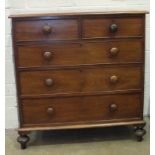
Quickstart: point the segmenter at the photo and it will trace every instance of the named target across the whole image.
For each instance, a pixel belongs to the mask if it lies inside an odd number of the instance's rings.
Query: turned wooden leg
[[[141,142],[143,139],[143,137],[146,133],[145,129],[143,129],[146,124],[145,122],[144,124],[138,125],[135,126],[135,133],[137,140],[137,141]]]
[[[28,135],[26,135],[30,132],[25,133],[27,132],[19,132],[19,137],[17,139],[17,143],[18,141],[21,145],[21,149],[26,149],[27,145],[27,143],[28,143],[30,139]]]

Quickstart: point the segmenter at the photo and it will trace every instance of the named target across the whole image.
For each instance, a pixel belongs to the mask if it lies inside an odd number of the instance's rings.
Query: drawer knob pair
[[[48,78],[46,79],[45,80],[45,85],[49,87],[53,85],[54,81],[53,83],[53,79],[49,78]]]
[[[45,34],[51,34],[52,30],[51,26],[47,25],[46,24],[43,28],[44,35]]]
[[[117,111],[117,105],[115,104],[111,104],[109,108],[111,112],[113,112]]]
[[[47,61],[51,60],[51,59],[53,55],[53,53],[48,51],[44,52],[43,55],[44,59],[49,60]]]
[[[52,107],[49,107],[47,110],[47,114],[50,116],[53,114],[54,110]]]
[[[109,52],[111,57],[113,57],[117,56],[117,55],[119,51],[120,50],[116,47],[112,47],[114,48],[111,48]]]
[[[110,83],[114,84],[118,82],[118,77],[116,75],[112,75],[110,78]]]
[[[117,32],[118,29],[118,25],[116,24],[111,24],[110,27],[110,31],[113,32]]]

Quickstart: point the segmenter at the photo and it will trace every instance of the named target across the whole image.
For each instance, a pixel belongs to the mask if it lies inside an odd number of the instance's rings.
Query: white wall
[[[148,0],[6,0],[6,128],[17,128],[18,126],[17,108],[16,95],[15,83],[13,66],[12,53],[11,32],[11,28],[10,19],[7,18],[9,14],[17,13],[44,12],[65,12],[72,11],[70,12],[77,11],[98,11],[117,10],[121,11],[126,10],[149,10],[149,4]],[[149,109],[149,56],[150,54],[149,49],[150,51],[149,42],[149,15],[147,15],[146,26],[146,63],[145,80],[146,78],[145,87],[145,98],[144,115],[148,115]]]

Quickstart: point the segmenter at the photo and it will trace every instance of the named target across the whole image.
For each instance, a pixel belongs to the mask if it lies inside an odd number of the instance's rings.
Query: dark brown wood
[[[135,133],[140,142],[145,132],[144,128],[143,111],[144,77],[144,62],[145,16],[144,12],[108,12],[106,13],[81,13],[28,15],[11,16],[12,20],[12,27],[16,78],[20,124],[20,136],[18,140],[24,150],[29,139],[26,132],[31,131],[46,130],[67,129],[116,126],[125,125],[137,125]]]
[[[113,37],[130,36],[143,36],[143,18],[137,17],[125,18],[119,17],[121,18],[111,18],[107,19],[101,18],[96,19],[96,18],[89,19],[85,19],[83,23],[84,33],[83,37],[86,38],[103,38],[109,36]]]
[[[48,98],[63,97],[69,97],[80,96],[78,97],[89,96],[103,95],[107,95],[111,94],[109,95],[113,94],[111,95],[116,94],[128,94],[141,93],[144,91],[140,89],[128,89],[126,90],[114,90],[106,91],[90,92],[80,92],[68,93],[64,92],[66,93],[61,93],[47,94],[39,95],[41,94],[37,95],[20,95],[20,98],[25,99],[33,99]]]
[[[50,66],[34,67],[17,67],[17,69],[19,72],[32,71],[41,71],[56,70],[68,70],[75,69],[84,68],[82,69],[89,68],[104,67],[112,68],[110,67],[116,68],[114,67],[130,66],[130,67],[132,66],[133,67],[138,66],[142,66],[141,75],[143,75],[143,64],[144,66],[143,62],[132,62],[134,63],[130,62],[124,62],[122,63],[109,63],[89,64],[72,65],[66,66],[67,65],[60,66],[58,65],[54,66]]]
[[[140,89],[141,87],[141,67],[138,66],[133,68],[134,67],[127,66],[129,67],[120,67],[102,68],[100,67],[84,69],[80,68],[79,69],[61,70],[36,71],[34,73],[33,71],[29,72],[21,72],[20,75],[21,94],[24,95],[30,95],[49,94],[60,93],[67,92],[65,93],[80,92],[95,92],[100,91],[117,90],[136,89]],[[49,88],[48,86],[47,88],[48,83],[52,83]],[[47,84],[45,86],[45,80]]]
[[[118,25],[116,24],[111,24],[110,27],[109,27],[111,32],[113,33],[117,32],[118,28]]]
[[[112,75],[109,79],[112,84],[114,84],[118,82],[118,77],[116,75]]]
[[[141,103],[140,100],[141,96],[140,94],[137,94],[133,95],[113,95],[101,96],[79,97],[75,97],[48,99],[38,99],[40,100],[34,99],[32,100],[26,99],[22,101],[22,108],[24,119],[23,124],[36,124],[57,123],[77,122],[84,121],[91,121],[108,120],[113,119],[134,118],[138,118],[140,113],[140,107]],[[117,105],[117,111],[114,110],[114,108],[110,108],[113,104]],[[52,108],[52,115],[50,115],[46,112],[50,110],[50,112]]]
[[[147,123],[142,123],[144,124],[135,125],[135,133],[137,140],[137,141],[141,142],[143,140],[143,136],[146,134],[146,130],[144,129],[143,129],[146,124]]]
[[[20,101],[21,103],[20,96],[21,92],[20,91],[20,84],[18,72],[17,68],[18,64],[17,66],[18,62],[18,55],[16,51],[17,51],[17,48],[15,36],[15,19],[12,19],[12,36],[13,50],[13,58],[14,64],[15,78],[16,83],[17,97],[18,106],[17,107],[18,111],[19,127],[23,126],[22,125],[22,115],[21,106]]]
[[[10,15],[9,17],[12,18],[23,18],[38,17],[48,17],[52,16],[50,17],[57,16],[55,17],[60,16],[75,16],[73,17],[78,16],[89,16],[89,15],[91,16],[98,15],[96,16],[103,15],[127,15],[125,14],[130,15],[144,14],[148,14],[150,12],[143,10],[145,11],[141,10],[143,11],[106,11],[102,12],[104,11],[100,12],[70,12],[54,13],[41,13],[41,14],[39,13],[19,14]]]
[[[50,116],[54,113],[54,109],[51,107],[50,106],[47,110],[47,114]]]
[[[77,20],[69,19],[71,20],[46,20],[28,21],[22,21],[16,22],[15,30],[16,36],[16,41],[25,41],[29,40],[33,41],[46,40],[66,40],[77,39],[78,37],[78,31]]]
[[[111,103],[109,107],[111,112],[113,112],[117,111],[118,107],[115,103],[112,103],[112,105]]]
[[[18,66],[20,67],[49,66],[56,66],[73,65],[86,64],[107,63],[136,62],[142,62],[142,56],[143,50],[142,46],[143,42],[142,40],[124,40],[116,41],[118,40],[114,41],[108,41],[89,43],[90,42],[82,43],[63,44],[41,45],[34,45],[18,46],[18,50],[19,62]],[[115,50],[117,47],[117,51]]]
[[[28,143],[30,139],[28,135],[26,135],[30,132],[22,131],[20,131],[18,132],[20,136],[17,138],[17,143],[18,141],[21,145],[21,149],[26,149],[27,145],[27,143]]]
[[[48,34],[52,33],[52,27],[47,24],[48,25],[43,26],[43,32],[48,35]]]
[[[40,125],[28,127],[29,126],[24,126],[18,129],[18,131],[23,131],[21,132],[30,131],[38,131],[55,130],[73,129],[90,128],[95,128],[112,127],[119,126],[134,125],[138,125],[146,123],[144,121],[139,119],[140,118],[132,119],[126,119],[122,120],[122,119],[108,121],[109,122],[105,121],[100,121],[90,122],[86,123],[86,122],[78,124],[77,122],[75,125],[75,123],[71,125],[69,124],[62,124],[60,125],[52,126],[49,124],[47,124],[47,126]]]
[[[43,54],[43,56],[46,61],[50,61],[52,58],[53,53],[48,51],[45,51]]]
[[[51,87],[52,86],[54,82],[53,79],[49,78],[48,78],[46,79],[45,80],[45,85],[49,87]]]
[[[110,57],[116,57],[118,55],[119,49],[116,47],[112,47],[109,52],[110,53]]]

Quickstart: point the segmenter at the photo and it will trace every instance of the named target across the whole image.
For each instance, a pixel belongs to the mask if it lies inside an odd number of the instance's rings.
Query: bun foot
[[[21,146],[21,149],[26,149],[27,147],[27,143],[28,143],[30,139],[29,136],[28,136],[25,134],[19,133],[20,136],[17,138],[17,142],[19,142]]]
[[[135,134],[138,142],[141,142],[143,139],[143,137],[146,133],[145,129],[143,129],[145,125],[146,124],[141,124],[143,125],[137,125],[135,129]]]

